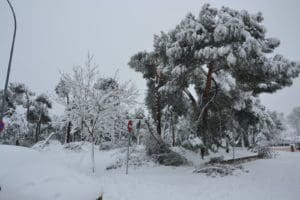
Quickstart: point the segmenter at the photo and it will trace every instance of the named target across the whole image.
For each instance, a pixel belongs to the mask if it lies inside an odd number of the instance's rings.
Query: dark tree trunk
[[[157,87],[155,90],[156,95],[155,93],[156,112],[155,110],[156,114],[155,112],[156,120],[156,125],[157,133],[160,137],[161,135],[161,111],[160,96],[158,89]]]
[[[208,70],[206,83],[205,88],[203,95],[203,105],[205,105],[209,100],[209,95],[211,90],[212,80],[213,69],[213,65],[210,63],[208,66]],[[206,144],[207,144],[208,141],[207,141],[209,133],[208,132],[208,108],[206,107],[203,113],[203,128],[204,132],[202,134],[203,143]]]
[[[255,136],[255,132],[252,128],[252,146],[255,146],[256,145]]]
[[[34,141],[36,144],[38,142],[41,128],[41,123],[39,122],[41,121],[37,122],[36,131]]]
[[[39,124],[38,133],[38,138],[40,136],[41,132],[41,121]]]
[[[171,122],[170,126],[171,124],[172,138],[172,146],[174,147],[176,142],[175,141],[175,133],[174,129],[173,116],[171,111]]]
[[[84,138],[83,134],[84,124],[84,120],[82,116],[81,120],[81,124],[80,135],[80,139],[82,142]],[[75,138],[74,137],[74,139],[75,139]]]
[[[205,101],[206,101],[209,95],[211,88],[212,78],[213,68],[212,64],[209,64],[208,67],[209,71],[208,69],[207,79],[206,81],[205,90],[203,96]]]
[[[70,143],[72,141],[71,134],[70,135],[72,125],[71,121],[69,121],[67,126],[66,135],[66,143]]]
[[[249,137],[248,139],[248,134],[246,133],[244,134],[243,135],[243,139],[245,147],[249,147],[250,146]]]
[[[161,74],[157,72],[156,71],[155,84],[155,90],[154,88],[155,96],[155,117],[157,133],[160,137],[161,135],[161,114],[162,116],[161,109],[161,97],[159,91],[159,89],[162,85]]]
[[[34,142],[37,143],[38,141],[38,124],[37,122],[36,127],[35,135]]]
[[[26,107],[26,116],[28,120],[30,106],[29,96],[27,92],[25,92],[26,100],[27,101],[26,104],[27,104]]]
[[[70,132],[71,134],[71,129],[72,125],[71,121],[69,121],[67,126],[66,135],[66,143],[68,143],[72,141],[71,135]],[[67,94],[66,98],[67,102],[67,105],[69,105],[69,97]]]

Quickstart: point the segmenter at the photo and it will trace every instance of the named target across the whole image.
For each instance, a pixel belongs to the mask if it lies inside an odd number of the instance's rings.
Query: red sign
[[[0,122],[0,131],[1,133],[4,129],[5,125],[3,121],[1,119]]]
[[[133,123],[130,119],[128,122],[128,132],[131,133],[133,128]]]

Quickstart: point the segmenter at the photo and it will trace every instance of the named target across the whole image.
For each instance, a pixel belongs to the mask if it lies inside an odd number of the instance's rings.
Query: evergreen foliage
[[[283,56],[274,52],[280,44],[279,39],[266,37],[267,30],[262,23],[264,19],[262,13],[252,14],[244,10],[239,11],[226,7],[218,9],[206,4],[201,9],[198,16],[189,14],[174,28],[167,32],[163,32],[154,36],[153,51],[149,52],[139,52],[131,57],[128,65],[143,76],[147,81],[148,90],[146,97],[146,105],[155,121],[157,134],[162,136],[162,127],[169,126],[167,110],[172,109],[173,117],[189,120],[189,134],[195,134],[203,140],[204,144],[210,147],[214,144],[222,147],[222,139],[226,138],[232,141],[242,143],[248,146],[256,139],[249,141],[250,131],[255,138],[260,131],[270,139],[270,127],[275,127],[271,114],[259,103],[258,95],[262,93],[272,93],[292,84],[292,80],[299,76],[300,68],[299,63],[289,60]],[[178,134],[181,129],[177,129]]]

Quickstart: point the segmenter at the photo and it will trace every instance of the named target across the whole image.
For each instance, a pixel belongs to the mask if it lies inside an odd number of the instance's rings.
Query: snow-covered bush
[[[158,138],[160,137],[154,138],[156,136],[147,136],[146,141],[146,150],[147,154],[151,156],[151,155],[155,154],[168,153],[170,151],[166,144],[162,141],[159,139]]]
[[[237,170],[244,172],[248,172],[248,170],[245,170],[242,165],[231,165],[217,164],[213,164],[215,165],[210,165],[194,170],[194,173],[203,173],[207,175],[208,176],[214,177],[218,176],[225,177],[223,176],[233,175],[234,171],[238,171]]]
[[[155,155],[155,157],[158,163],[167,166],[178,166],[187,164],[187,160],[179,154],[173,151],[169,151],[171,152]]]
[[[272,158],[276,156],[275,151],[270,148],[271,147],[265,146],[258,146],[254,148],[254,151],[257,152],[259,158],[265,158],[267,159]]]
[[[198,137],[193,135],[189,135],[191,136],[186,140],[182,142],[182,147],[187,148],[185,149],[191,150],[196,152],[197,151],[203,147],[203,143],[201,139]]]
[[[210,158],[209,162],[207,163],[211,164],[220,163],[224,160],[224,156],[216,156],[218,157],[214,157]]]
[[[150,160],[149,156],[146,155],[145,148],[144,146],[132,146],[134,147],[130,147],[129,156],[130,154],[128,163],[130,166],[137,167],[144,166],[150,164]],[[117,158],[113,160],[116,160],[105,168],[107,169],[105,170],[110,170],[120,168],[125,165],[126,165],[126,156],[124,156],[127,152],[127,148],[122,148],[117,150],[117,153],[113,154],[117,156]]]
[[[118,142],[114,143],[110,141],[102,142],[99,144],[99,149],[102,150],[108,150],[124,147],[126,147],[128,142],[127,140],[119,140]]]
[[[64,150],[65,149],[73,151],[81,151],[82,149],[82,147],[83,143],[81,142],[69,142],[71,143],[66,143],[62,146],[64,146]]]
[[[47,138],[48,139],[44,140],[38,142],[32,146],[32,148],[39,151],[51,149],[58,149],[62,148],[62,144],[59,141],[55,140],[51,140]]]
[[[178,166],[182,165],[187,164],[187,160],[184,157],[177,153],[173,151],[163,142],[159,140],[156,140],[153,136],[149,136],[146,143],[146,148],[147,154],[153,158],[155,162],[157,162],[160,164],[168,166]]]

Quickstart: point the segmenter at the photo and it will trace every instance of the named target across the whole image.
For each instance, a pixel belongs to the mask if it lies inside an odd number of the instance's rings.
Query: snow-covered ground
[[[96,163],[96,174],[91,173],[90,145],[84,145],[82,150],[77,151],[64,149],[60,144],[53,144],[43,150],[12,146],[0,145],[0,184],[2,188],[0,195],[0,200],[70,200],[95,199],[103,192],[105,200],[176,200],[188,199],[193,200],[255,200],[297,200],[300,195],[300,153],[282,152],[274,159],[259,160],[243,164],[247,172],[237,171],[231,176],[219,177],[210,177],[203,174],[195,174],[193,166],[175,167],[169,167],[159,166],[146,159],[135,160],[136,167],[130,166],[128,175],[125,175],[125,167],[107,171],[105,168],[115,163],[122,163],[126,154],[125,148],[106,151],[95,151]],[[142,157],[143,147],[137,147],[136,151],[132,152],[133,156]],[[200,158],[196,163],[201,164]],[[189,158],[193,158],[192,154],[188,156]]]

